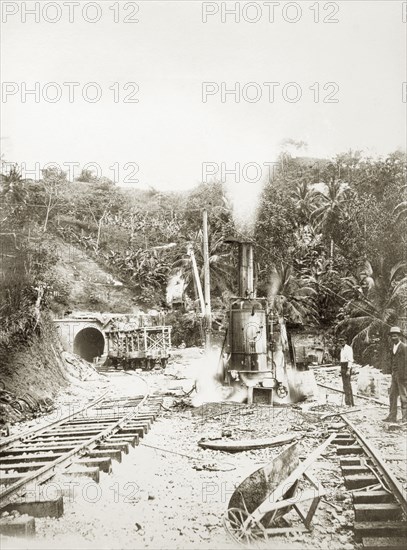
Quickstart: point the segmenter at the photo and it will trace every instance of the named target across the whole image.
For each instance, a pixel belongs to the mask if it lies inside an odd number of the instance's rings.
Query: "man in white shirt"
[[[345,398],[345,404],[348,406],[354,406],[354,402],[351,381],[351,369],[353,361],[353,351],[351,346],[346,343],[345,338],[341,337],[338,341],[340,348],[340,357],[341,373]]]

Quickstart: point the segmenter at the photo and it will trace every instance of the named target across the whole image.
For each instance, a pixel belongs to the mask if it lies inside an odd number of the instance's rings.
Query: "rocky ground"
[[[162,413],[140,445],[125,456],[121,464],[113,463],[113,474],[102,474],[100,485],[79,478],[74,486],[57,479],[48,485],[49,493],[61,491],[65,494],[65,515],[58,520],[37,518],[37,537],[29,541],[3,538],[1,548],[75,548],[232,549],[238,545],[225,532],[222,520],[230,498],[237,484],[283,451],[286,446],[248,451],[234,454],[202,449],[197,444],[201,438],[228,435],[235,439],[263,437],[289,433],[298,434],[301,457],[305,459],[327,436],[327,422],[321,421],[320,414],[341,409],[341,395],[322,392],[319,405],[306,403],[301,407],[272,408],[265,406],[238,404],[208,405],[192,408],[187,393],[193,386],[197,364],[201,369],[205,362],[199,349],[188,349],[179,353],[165,372],[142,373],[152,391],[167,392]],[[339,460],[333,448],[328,448],[314,464],[312,472],[320,480],[327,492],[316,513],[313,532],[274,537],[259,547],[282,549],[358,549],[352,538],[352,512],[350,496],[343,486],[339,468]],[[369,438],[374,437],[383,454],[391,458],[404,456],[404,462],[392,460],[401,481],[405,470],[405,435],[401,432],[388,432],[379,419],[386,415],[387,408],[357,400],[356,407],[363,409],[350,415]],[[118,395],[130,395],[145,392],[145,383],[133,373],[115,373],[97,380],[82,382],[79,388],[71,387],[72,395],[78,390],[77,396],[64,394],[71,401],[82,402],[108,388]],[[340,387],[340,376],[324,373],[315,373],[320,380]],[[287,517],[293,525],[299,522],[292,513]]]

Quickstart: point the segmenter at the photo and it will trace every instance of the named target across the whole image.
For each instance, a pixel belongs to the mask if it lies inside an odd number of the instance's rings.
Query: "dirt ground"
[[[232,454],[200,448],[197,443],[201,438],[216,437],[227,434],[236,439],[262,437],[292,433],[299,438],[300,458],[304,459],[327,437],[326,422],[321,421],[318,413],[336,411],[341,404],[341,394],[322,394],[322,400],[317,410],[305,404],[300,408],[236,404],[205,405],[194,408],[188,407],[189,399],[183,395],[194,385],[194,366],[203,364],[201,350],[194,348],[181,351],[165,372],[142,373],[151,390],[175,394],[165,396],[162,413],[140,445],[125,456],[121,465],[114,461],[112,475],[101,474],[100,485],[81,478],[69,483],[62,478],[56,478],[42,489],[48,496],[63,491],[65,514],[58,520],[46,518],[36,520],[37,536],[28,541],[2,537],[1,549],[15,548],[192,549],[232,549],[238,546],[225,531],[222,520],[235,487],[250,474],[280,454],[287,446],[255,450]],[[339,466],[339,460],[332,447],[328,447],[311,469],[327,491],[316,512],[313,531],[274,537],[266,543],[260,543],[259,548],[294,549],[357,549],[361,546],[353,542],[351,498],[343,486]],[[357,402],[362,410],[352,415],[369,438],[374,437],[383,454],[390,457],[404,457],[404,464],[401,460],[392,462],[401,481],[405,470],[405,436],[400,432],[387,432],[384,424],[378,420],[388,413],[385,407]],[[110,388],[118,395],[133,395],[145,392],[145,384],[133,373],[114,373],[97,381],[81,382],[77,402],[84,402],[104,389]],[[340,377],[329,374],[329,384],[340,386]],[[285,517],[293,524],[300,524],[294,514]],[[319,373],[315,376],[325,382],[327,373]],[[71,387],[71,402],[77,388]]]

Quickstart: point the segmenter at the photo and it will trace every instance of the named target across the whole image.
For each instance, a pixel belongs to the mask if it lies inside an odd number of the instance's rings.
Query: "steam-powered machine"
[[[270,404],[276,396],[282,400],[288,395],[288,389],[283,383],[285,368],[285,363],[284,359],[288,350],[288,341],[283,342],[287,335],[282,320],[274,320],[272,313],[269,309],[267,298],[256,298],[253,250],[253,243],[248,241],[244,242],[229,238],[226,243],[237,243],[239,248],[238,286],[239,290],[238,296],[230,299],[228,326],[226,332],[224,348],[224,376],[225,382],[230,383],[234,380],[239,380],[245,384],[248,389],[248,402],[253,403],[253,395],[257,395],[259,400]],[[280,377],[278,371],[278,362],[283,363]]]

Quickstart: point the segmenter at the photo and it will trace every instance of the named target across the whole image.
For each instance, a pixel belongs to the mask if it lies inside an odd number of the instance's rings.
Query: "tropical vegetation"
[[[133,290],[140,304],[149,307],[165,307],[166,285],[171,274],[178,272],[185,281],[185,287],[194,311],[200,312],[188,248],[193,247],[199,276],[203,280],[202,229],[202,210],[207,209],[209,222],[209,247],[212,299],[217,309],[225,309],[228,297],[236,292],[236,248],[224,242],[227,237],[252,239],[256,246],[256,276],[258,293],[267,297],[276,314],[293,325],[316,326],[327,334],[344,333],[353,341],[358,360],[385,365],[389,325],[405,322],[406,308],[407,264],[405,254],[407,242],[406,157],[400,150],[379,159],[366,158],[358,152],[349,151],[330,159],[295,158],[286,153],[281,154],[276,171],[265,183],[250,225],[243,226],[235,220],[230,192],[223,182],[203,183],[184,193],[163,192],[152,188],[143,191],[117,186],[105,178],[97,178],[87,169],[74,181],[68,181],[65,172],[49,167],[38,181],[24,179],[17,164],[4,166],[1,177],[1,193],[0,231],[6,244],[2,256],[2,317],[15,313],[17,320],[19,308],[30,309],[30,322],[18,328],[24,331],[35,330],[38,307],[51,307],[57,296],[69,305],[69,289],[58,288],[58,280],[52,275],[55,262],[51,246],[62,241],[80,248]],[[188,318],[185,322],[192,330],[200,324]],[[21,276],[13,288],[16,270]]]

